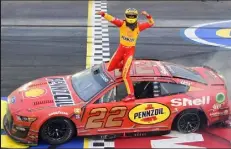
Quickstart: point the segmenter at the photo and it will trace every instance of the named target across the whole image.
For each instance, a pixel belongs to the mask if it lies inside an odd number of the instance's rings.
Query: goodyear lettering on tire
[[[164,121],[168,119],[171,114],[171,113],[170,109],[166,106],[162,104],[158,103],[143,103],[145,104],[141,104],[133,108],[129,113],[129,119],[133,122],[139,124],[147,125],[159,123]]]

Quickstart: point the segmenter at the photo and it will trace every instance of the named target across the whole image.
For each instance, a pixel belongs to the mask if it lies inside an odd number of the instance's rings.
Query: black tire
[[[187,112],[182,112],[177,119],[176,123],[176,127],[179,132],[184,133],[192,133],[198,131],[200,129],[201,121],[199,114],[197,111],[185,111]]]
[[[59,118],[54,118],[49,120],[41,127],[40,131],[40,135],[41,139],[48,143],[52,145],[57,145],[62,144],[68,141],[72,138],[75,133],[76,129],[72,122],[71,121],[67,119],[62,117],[57,117]]]

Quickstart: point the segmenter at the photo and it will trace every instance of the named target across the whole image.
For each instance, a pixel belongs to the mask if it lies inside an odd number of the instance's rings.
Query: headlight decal
[[[17,116],[17,120],[27,122],[34,122],[37,118],[28,117],[22,116],[17,115],[16,118]]]

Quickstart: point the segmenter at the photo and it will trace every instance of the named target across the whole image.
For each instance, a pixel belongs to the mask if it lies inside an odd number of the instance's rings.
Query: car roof
[[[158,76],[156,77],[161,76],[172,77],[171,73],[169,71],[166,67],[164,62],[159,60],[141,59],[134,59],[131,66],[130,72],[130,76],[139,77],[137,76],[149,77],[147,76],[153,77]],[[121,77],[121,73],[117,68],[115,71],[109,72],[110,74],[116,78],[116,79]],[[107,62],[106,65],[108,64]]]
[[[134,59],[131,66],[130,72],[130,76],[133,77],[156,77],[175,78],[189,80],[201,83],[206,84],[205,80],[203,78],[197,71],[192,68],[194,67],[187,67],[183,65],[154,59],[155,60],[149,59]],[[114,80],[121,79],[122,77],[121,72],[117,69],[114,71],[110,71],[112,72],[105,71],[110,74],[111,78],[112,76]],[[105,68],[107,67],[108,63],[105,63]]]

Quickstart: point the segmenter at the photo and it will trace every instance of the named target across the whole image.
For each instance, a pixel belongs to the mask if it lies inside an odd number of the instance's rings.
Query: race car
[[[230,114],[229,102],[224,77],[218,72],[207,66],[193,67],[188,67],[164,61],[143,59],[135,59],[132,64],[130,73],[134,86],[136,100],[123,100],[127,95],[126,89],[119,70],[108,72],[107,70],[108,62],[93,66],[80,72],[71,75],[61,76],[51,76],[37,79],[23,85],[11,93],[8,97],[8,103],[7,112],[4,118],[4,128],[6,132],[10,137],[19,142],[31,145],[37,145],[39,140],[43,140],[51,144],[61,144],[67,142],[74,136],[83,136],[87,137],[94,136],[98,136],[104,139],[109,139],[117,137],[123,137],[146,136],[158,132],[170,132],[173,128],[182,133],[190,133],[198,131],[203,126],[209,126],[213,124],[227,121]]]

